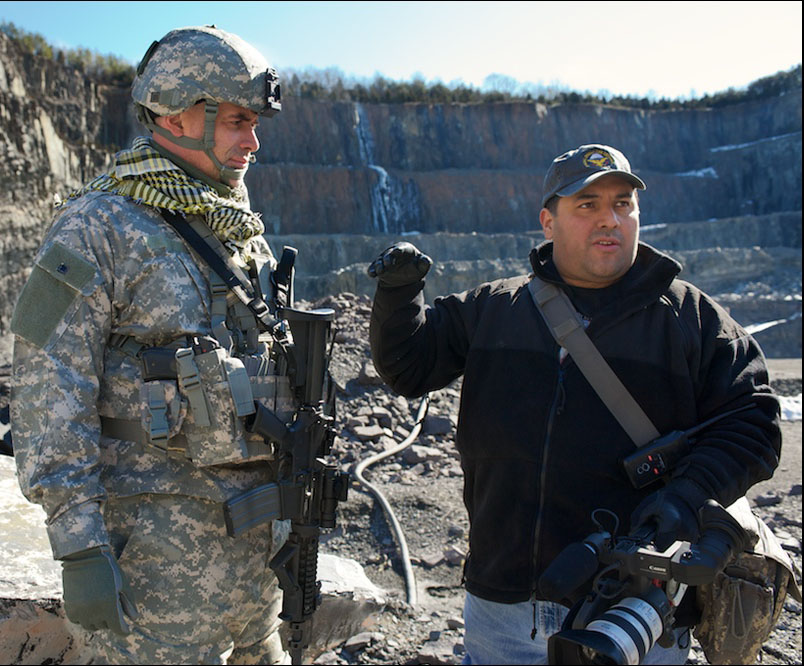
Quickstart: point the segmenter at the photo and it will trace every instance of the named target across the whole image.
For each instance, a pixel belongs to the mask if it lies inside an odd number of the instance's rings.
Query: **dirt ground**
[[[409,447],[417,450],[388,457],[370,467],[364,476],[385,495],[402,527],[409,550],[416,583],[416,604],[408,604],[399,545],[377,500],[354,482],[348,501],[339,508],[338,527],[322,536],[322,551],[355,559],[363,565],[369,578],[388,593],[388,604],[365,634],[318,656],[316,663],[341,664],[458,664],[463,654],[462,610],[464,593],[461,583],[463,556],[467,550],[468,521],[462,501],[462,477],[452,439],[455,430],[422,435]],[[328,304],[340,311],[345,307],[359,317],[342,317],[342,357],[336,356],[334,374],[339,375],[340,420],[345,423],[358,414],[364,414],[362,424],[373,423],[378,411],[391,414],[384,438],[360,442],[353,434],[357,421],[344,428],[335,451],[344,469],[352,469],[359,460],[390,447],[408,433],[419,403],[392,396],[377,379],[366,360],[368,303],[357,297],[357,302]],[[747,497],[758,504],[757,512],[785,542],[791,556],[801,565],[802,498],[801,493],[801,421],[788,421],[783,424],[783,455],[775,477],[752,488]],[[777,628],[760,656],[763,664],[801,664],[802,630],[801,605],[788,598]],[[770,372],[777,391],[789,395],[801,394],[801,359],[770,360]],[[443,424],[447,419],[455,426],[459,388],[458,384],[433,394],[428,417]],[[708,663],[695,642],[688,664]]]

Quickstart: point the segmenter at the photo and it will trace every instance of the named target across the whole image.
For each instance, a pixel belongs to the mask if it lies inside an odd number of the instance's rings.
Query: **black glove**
[[[122,635],[130,634],[131,630],[128,618],[135,619],[138,615],[128,584],[108,546],[99,546],[72,554],[64,558],[62,562],[64,605],[65,612],[70,621],[92,631],[105,628]]]
[[[697,511],[683,496],[666,487],[651,494],[642,501],[632,513],[630,525],[632,531],[646,524],[652,523],[656,528],[656,534],[654,544],[658,550],[664,551],[676,540],[687,541],[691,543],[697,543],[700,535]]]
[[[389,287],[399,287],[414,283],[423,279],[432,265],[432,259],[418,250],[415,246],[407,242],[399,242],[391,246],[381,253],[368,267],[367,272],[370,277],[379,279],[380,284]]]

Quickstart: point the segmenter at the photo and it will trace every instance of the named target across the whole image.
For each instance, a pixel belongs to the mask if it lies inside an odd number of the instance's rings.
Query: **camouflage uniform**
[[[205,427],[192,405],[191,386],[180,378],[144,381],[136,350],[143,345],[188,348],[187,336],[216,336],[213,321],[221,319],[221,296],[214,297],[209,269],[164,221],[156,209],[118,195],[94,191],[68,203],[53,224],[37,257],[33,272],[19,300],[12,331],[16,332],[12,405],[15,453],[22,491],[47,511],[47,530],[55,558],[108,543],[132,586],[140,617],[127,638],[103,631],[100,657],[110,663],[225,663],[227,649],[236,648],[228,663],[265,663],[282,657],[276,632],[281,595],[267,562],[285,536],[269,524],[235,539],[226,536],[221,501],[276,478],[272,448],[244,431],[228,387],[226,365],[242,361],[255,396],[288,422],[294,408],[286,377],[276,376],[269,356],[270,339],[236,331],[254,324],[238,302],[225,305],[227,329],[234,332],[234,353],[195,356],[208,408],[209,425]],[[258,235],[246,243],[245,252],[264,273],[276,265],[265,240]],[[114,420],[142,433],[128,441],[103,434]],[[155,426],[166,422],[169,440],[158,439]]]
[[[161,141],[140,138],[116,156],[114,167],[73,196],[53,223],[18,302],[11,328],[16,335],[12,402],[16,457],[22,493],[44,507],[54,558],[65,559],[64,580],[74,586],[76,566],[101,577],[110,571],[130,587],[138,613],[128,634],[128,624],[105,617],[106,587],[82,607],[78,588],[65,595],[65,609],[82,627],[111,627],[93,634],[100,659],[112,663],[269,663],[285,658],[276,632],[282,595],[267,562],[288,533],[284,523],[262,525],[235,539],[227,536],[221,502],[277,478],[272,446],[245,431],[244,422],[258,400],[288,423],[296,409],[287,378],[276,373],[269,333],[261,333],[254,316],[161,217],[160,208],[181,213],[216,245],[219,255],[248,273],[255,291],[268,299],[274,259],[262,236],[263,222],[251,211],[242,178],[246,169],[224,167],[213,153],[218,104],[231,103],[270,118],[281,109],[276,73],[255,49],[237,36],[209,26],[174,30],[150,47],[138,68],[131,94],[141,120]],[[175,137],[157,124],[155,117],[180,113],[202,101],[205,106],[204,138]],[[216,179],[180,159],[165,143],[204,152],[216,166]],[[114,561],[98,570],[93,553],[107,550]],[[144,361],[161,358],[157,372]]]

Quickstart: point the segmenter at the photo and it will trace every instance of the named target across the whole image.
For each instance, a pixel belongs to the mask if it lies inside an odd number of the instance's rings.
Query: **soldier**
[[[138,68],[131,93],[141,122],[152,132],[118,154],[109,172],[95,179],[64,203],[45,239],[17,305],[11,327],[15,335],[12,411],[16,460],[22,493],[45,508],[53,557],[62,562],[65,612],[71,621],[92,632],[96,663],[282,663],[287,659],[277,631],[281,594],[268,561],[287,536],[286,522],[269,522],[233,539],[226,534],[222,502],[276,478],[275,451],[269,443],[243,429],[256,399],[289,422],[296,407],[269,326],[238,298],[166,221],[192,226],[257,295],[254,302],[271,301],[270,273],[277,265],[264,238],[261,218],[251,211],[243,177],[259,145],[255,132],[260,116],[271,117],[281,109],[277,74],[250,44],[213,26],[176,29],[151,46]]]
[[[533,274],[564,291],[585,320],[588,336],[661,434],[684,429],[718,416],[717,425],[703,430],[664,488],[632,488],[618,462],[636,447],[573,360],[555,340],[529,295],[529,275],[493,281],[461,294],[445,296],[426,307],[421,291],[432,260],[408,242],[391,246],[369,266],[369,275],[378,278],[370,329],[372,355],[379,374],[399,393],[411,397],[442,387],[463,375],[457,442],[465,478],[464,497],[471,523],[466,567],[465,640],[467,664],[546,664],[548,636],[558,630],[567,609],[549,600],[537,584],[542,573],[566,546],[596,530],[589,516],[599,507],[615,513],[624,530],[649,522],[657,525],[656,547],[663,549],[677,540],[698,540],[697,510],[711,497],[728,507],[752,485],[771,476],[780,456],[779,404],[769,386],[764,357],[756,342],[718,305],[696,287],[677,278],[680,265],[639,240],[639,190],[646,188],[621,151],[593,143],[567,152],[554,159],[545,177],[540,218],[547,240],[530,253]],[[684,664],[690,646],[688,632],[680,630],[672,647],[654,646],[642,663]]]

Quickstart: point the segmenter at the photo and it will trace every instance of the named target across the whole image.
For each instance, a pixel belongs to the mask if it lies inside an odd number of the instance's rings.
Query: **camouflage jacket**
[[[101,511],[103,499],[147,493],[176,494],[220,501],[274,478],[270,445],[245,432],[231,379],[236,376],[254,389],[254,396],[288,421],[294,407],[286,377],[275,375],[264,333],[258,346],[243,355],[219,350],[200,356],[190,354],[191,368],[201,377],[203,415],[188,378],[143,380],[141,363],[126,340],[145,346],[190,347],[187,336],[212,336],[216,309],[208,268],[154,209],[117,195],[91,193],[68,203],[53,223],[36,258],[33,271],[19,299],[12,324],[15,335],[12,418],[19,481],[26,498],[44,506],[54,558],[108,542]],[[113,418],[141,427],[140,442],[116,438],[101,423]],[[263,237],[252,238],[246,251],[270,271],[276,264]],[[234,331],[248,319],[240,304],[223,300],[227,328]],[[167,427],[168,447],[155,447],[149,439],[158,420]]]

